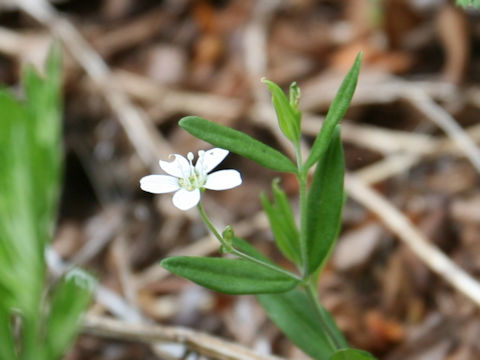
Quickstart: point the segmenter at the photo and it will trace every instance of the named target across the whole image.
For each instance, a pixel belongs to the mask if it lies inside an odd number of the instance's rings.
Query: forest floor
[[[172,254],[207,256],[218,254],[218,244],[208,235],[196,212],[181,212],[172,205],[170,195],[153,196],[140,190],[138,180],[147,174],[160,173],[157,161],[173,153],[184,154],[209,147],[177,126],[179,118],[193,114],[242,130],[291,155],[291,149],[279,133],[267,89],[259,80],[264,76],[286,88],[295,80],[302,90],[303,145],[307,150],[318,131],[335,93],[359,50],[365,54],[356,94],[341,126],[348,173],[346,186],[349,196],[343,215],[343,227],[337,247],[320,280],[319,289],[322,301],[354,347],[365,349],[384,360],[480,360],[480,298],[463,274],[480,279],[480,152],[476,144],[480,143],[480,12],[458,8],[448,1],[392,0],[187,1],[121,0],[52,1],[45,11],[32,5],[45,3],[23,0],[0,3],[0,83],[15,86],[24,63],[41,64],[54,37],[64,42],[64,113],[65,159],[64,185],[58,225],[52,251],[64,261],[84,267],[96,275],[102,285],[88,314],[85,328],[66,360],[181,359],[186,345],[172,335],[168,346],[142,335],[157,330],[159,340],[165,335],[159,325],[191,328],[188,350],[209,358],[225,359],[230,346],[242,346],[258,353],[269,351],[280,357],[298,360],[307,359],[269,320],[253,296],[227,296],[206,290],[162,270],[158,261]],[[260,207],[259,192],[269,192],[273,178],[280,176],[232,153],[221,166],[240,170],[245,183],[230,192],[209,192],[203,200],[216,225],[232,224],[237,233],[286,266],[291,266],[274,251],[272,235]],[[294,177],[282,175],[281,182],[294,203],[299,192]],[[209,356],[208,347],[214,343],[220,353]],[[438,255],[446,254],[446,267],[438,262]],[[141,324],[131,328],[125,324],[133,320]]]

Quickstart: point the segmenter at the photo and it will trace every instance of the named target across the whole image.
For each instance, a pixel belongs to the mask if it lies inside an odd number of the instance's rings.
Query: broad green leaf
[[[290,140],[297,145],[300,138],[300,133],[301,113],[295,108],[293,108],[291,103],[281,88],[275,83],[266,79],[261,79],[268,87],[272,95],[272,102],[276,112],[278,123],[280,128],[287,138]],[[292,92],[292,97],[295,97]]]
[[[367,352],[361,350],[353,349],[341,349],[329,358],[329,360],[377,360],[374,356]]]
[[[326,360],[335,353],[335,347],[324,332],[322,324],[319,320],[317,314],[305,294],[299,290],[296,289],[282,294],[268,294],[258,295],[257,298],[269,317],[285,334],[288,338],[307,354],[315,359]],[[326,310],[322,308],[325,317],[338,338],[342,342],[341,346],[348,347],[346,340],[338,329],[332,317]]]
[[[94,288],[96,285],[92,277],[83,271],[78,269],[73,269],[68,273],[55,290],[51,304],[51,309],[48,320],[47,325],[48,336],[46,340],[47,347],[48,359],[59,359],[71,345],[80,328],[82,316],[91,300]]]
[[[161,263],[164,268],[175,274],[186,278],[198,284],[213,290],[229,294],[248,294],[271,293],[284,292],[290,290],[298,284],[298,281],[284,274],[249,261],[235,259],[200,257],[196,257],[178,256],[165,259]]]
[[[359,53],[352,67],[342,83],[330,107],[321,129],[315,140],[308,158],[306,161],[304,169],[307,170],[317,162],[326,151],[336,126],[343,117],[349,106],[355,90],[361,65],[362,53]]]
[[[274,180],[272,187],[274,195],[274,203],[271,203],[266,195],[262,193],[261,196],[261,200],[263,208],[268,217],[275,240],[278,247],[285,256],[296,264],[300,264],[300,251],[298,230],[295,223],[294,216],[287,197],[283,190],[281,190],[278,184],[278,180]]]
[[[179,125],[191,134],[207,142],[243,156],[256,162],[265,167],[278,171],[296,173],[297,169],[293,162],[284,155],[278,151],[244,133],[196,116],[189,116],[181,119]]]
[[[340,225],[344,194],[343,188],[344,172],[344,158],[342,145],[340,135],[340,125],[336,130],[326,152],[320,159],[314,174],[307,200],[307,216],[306,221],[308,272],[310,274],[314,272],[326,259],[335,243]]]

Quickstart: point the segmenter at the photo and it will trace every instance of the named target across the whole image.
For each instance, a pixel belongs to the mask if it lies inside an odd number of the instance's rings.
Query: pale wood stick
[[[200,332],[191,329],[180,327],[139,324],[133,324],[117,320],[111,318],[88,315],[84,318],[83,332],[103,337],[148,343],[171,342],[183,344],[189,349],[207,357],[220,360],[281,360],[281,358],[271,355],[263,355],[238,344],[231,342]]]
[[[365,184],[357,177],[348,173],[345,179],[345,187],[351,197],[363,205],[378,216],[385,226],[398,236],[412,251],[420,260],[452,286],[467,297],[471,299],[475,304],[480,305],[480,284],[466,272],[455,264],[443,253],[435,246],[431,244],[427,238],[412,224],[410,220],[391,204],[387,199]]]
[[[480,150],[464,130],[451,115],[438,105],[429,97],[423,92],[416,90],[404,94],[404,98],[408,100],[414,107],[431,121],[443,130],[458,146],[466,155],[476,169],[480,172]]]

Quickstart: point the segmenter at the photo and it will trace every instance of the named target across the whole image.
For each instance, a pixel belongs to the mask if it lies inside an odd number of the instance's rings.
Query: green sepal
[[[329,109],[321,129],[314,142],[309,156],[304,165],[304,171],[308,171],[309,168],[315,164],[326,151],[336,126],[345,114],[349,106],[357,84],[362,58],[362,53],[360,52],[357,56],[353,65],[343,81]]]
[[[341,214],[343,206],[344,196],[343,184],[345,167],[343,150],[340,135],[340,126],[338,125],[333,136],[332,140],[323,156],[319,160],[308,195],[307,202],[307,213],[306,224],[307,242],[306,240],[308,267],[307,265],[308,274],[315,272],[320,265],[325,262],[330,253],[336,241],[341,223]]]
[[[377,360],[374,356],[369,353],[362,350],[354,349],[349,348],[351,349],[343,349],[339,350],[328,359],[330,360]]]
[[[301,262],[299,236],[293,213],[290,206],[288,199],[284,191],[279,186],[278,179],[275,179],[272,184],[272,188],[274,196],[274,203],[270,202],[267,196],[263,192],[261,195],[261,202],[264,210],[267,215],[277,245],[281,252],[289,259],[299,266]]]
[[[334,346],[323,329],[322,323],[318,320],[318,316],[315,310],[305,294],[299,290],[297,289],[281,294],[270,294],[258,295],[257,298],[269,317],[285,334],[291,341],[297,345],[300,349],[313,358],[321,360],[327,359],[334,354],[336,350]],[[335,332],[336,336],[341,342],[341,346],[348,347],[346,340],[336,325],[331,315],[322,307],[322,310],[330,328]]]
[[[222,242],[222,247],[224,248],[225,252],[226,253],[227,253],[231,252],[233,240],[235,236],[234,231],[231,225],[227,225],[223,231],[222,233],[222,237],[223,241]]]
[[[259,141],[244,133],[202,118],[194,116],[183,117],[178,124],[188,132],[196,137],[216,146],[230,151],[250,159],[267,168],[282,172],[297,173],[297,168],[291,160],[277,150]]]
[[[276,112],[278,123],[280,128],[287,138],[291,140],[294,144],[298,144],[300,138],[301,114],[297,107],[300,94],[299,88],[293,82],[290,88],[290,101],[287,97],[283,90],[275,83],[266,79],[261,79],[268,87],[272,95],[272,102]]]
[[[287,275],[268,268],[253,262],[237,259],[179,256],[165,259],[160,263],[164,268],[175,274],[188,279],[204,287],[220,292],[228,294],[249,294],[272,293],[279,293],[287,291],[295,287],[299,281]]]

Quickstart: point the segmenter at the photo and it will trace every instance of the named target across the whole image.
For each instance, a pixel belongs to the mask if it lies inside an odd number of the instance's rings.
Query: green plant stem
[[[208,216],[200,202],[197,206],[201,215],[201,216],[208,228],[225,248],[229,249],[230,253],[248,261],[253,262],[277,272],[281,273],[294,279],[298,281],[302,281],[302,278],[291,272],[284,269],[268,263],[244,253],[234,248],[230,244],[226,244],[223,238],[212,223],[208,217]]]
[[[331,328],[328,321],[325,316],[325,314],[320,304],[318,294],[315,283],[313,281],[309,281],[307,286],[305,288],[307,295],[315,310],[325,333],[326,333],[330,341],[332,346],[337,350],[343,348],[342,342]]]
[[[234,248],[233,248],[231,252],[233,254],[238,256],[239,257],[252,262],[256,263],[265,267],[288,276],[298,281],[302,281],[302,278],[295,274],[282,268],[276,266],[262,261],[249,255],[242,252]]]
[[[203,220],[207,226],[207,228],[211,231],[221,244],[228,247],[227,243],[226,245],[223,238],[220,234],[216,229],[208,217],[200,201],[197,206],[198,209]]]
[[[316,286],[317,274],[312,274],[308,275],[307,238],[306,220],[307,218],[307,191],[308,169],[305,169],[302,161],[301,150],[299,146],[296,146],[297,168],[298,169],[297,178],[299,185],[300,217],[300,248],[303,267],[304,280],[307,284],[305,288],[307,295],[315,310],[320,321],[322,327],[333,347],[337,350],[342,348],[342,341],[338,339],[335,333],[331,328],[325,316],[325,314],[320,304]]]
[[[301,150],[299,145],[296,145],[295,148],[296,152],[297,168],[297,180],[299,185],[300,217],[300,235],[299,239],[300,247],[300,255],[303,268],[304,277],[307,273],[308,265],[306,237],[306,225],[307,203],[307,185],[308,173],[304,171]]]

